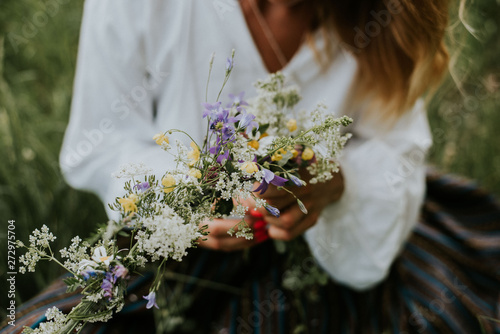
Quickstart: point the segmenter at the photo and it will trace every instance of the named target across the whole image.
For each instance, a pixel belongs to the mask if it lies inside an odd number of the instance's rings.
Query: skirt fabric
[[[389,276],[373,289],[365,292],[356,292],[331,281],[324,285],[312,285],[299,292],[287,290],[281,284],[290,267],[285,264],[287,255],[278,253],[271,241],[264,242],[247,252],[222,253],[203,249],[193,249],[183,262],[171,264],[163,286],[167,304],[156,311],[146,310],[146,301],[141,297],[147,294],[153,275],[149,273],[132,278],[128,288],[127,301],[123,310],[106,323],[86,325],[81,333],[295,333],[500,333],[500,204],[495,198],[472,183],[454,177],[440,175],[430,171],[427,177],[427,192],[419,223],[391,268]],[[10,326],[4,321],[0,334],[20,333],[24,325],[34,328],[44,320],[47,308],[54,306],[67,313],[82,297],[77,293],[66,294],[66,285],[59,279],[39,295],[21,306],[16,316],[16,326]],[[310,268],[306,261],[293,270],[307,272]]]

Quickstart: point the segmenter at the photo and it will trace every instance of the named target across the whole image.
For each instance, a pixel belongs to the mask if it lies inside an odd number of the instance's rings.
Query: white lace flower
[[[130,179],[136,177],[134,176],[139,176],[151,174],[152,173],[152,169],[148,168],[145,164],[141,162],[142,163],[131,163],[125,164],[120,166],[119,170],[110,175],[114,178],[126,178]]]

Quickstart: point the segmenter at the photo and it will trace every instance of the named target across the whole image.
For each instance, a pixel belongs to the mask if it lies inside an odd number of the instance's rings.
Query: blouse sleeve
[[[314,256],[322,267],[337,281],[357,290],[370,288],[385,278],[393,261],[415,225],[423,199],[425,188],[425,159],[426,153],[431,144],[431,137],[425,112],[423,102],[419,100],[412,110],[401,117],[394,126],[387,131],[378,130],[368,121],[357,123],[352,140],[345,149],[341,162],[341,167],[345,180],[345,192],[339,201],[326,208],[320,217],[316,225],[306,232],[306,239]]]
[[[119,180],[112,180],[111,175],[121,164],[129,162],[144,162],[155,171],[164,170],[163,161],[157,157],[158,148],[152,139],[153,134],[160,132],[154,124],[153,105],[158,89],[165,74],[148,66],[145,59],[145,48],[142,37],[144,29],[143,24],[148,21],[146,4],[140,1],[126,1],[126,5],[120,5],[120,0],[87,0],[85,4],[80,39],[70,121],[66,131],[60,158],[61,169],[68,183],[76,188],[90,190],[98,194],[104,203],[114,202],[114,197],[120,195],[124,184]]]

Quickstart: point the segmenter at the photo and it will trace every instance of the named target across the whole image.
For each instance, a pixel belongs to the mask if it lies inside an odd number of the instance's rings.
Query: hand
[[[290,194],[284,190],[279,190],[274,186],[270,186],[266,192],[260,196],[264,199],[271,205],[279,209],[281,213],[279,218],[274,217],[263,207],[258,210],[264,215],[264,219],[269,225],[268,233],[271,238],[275,239],[288,241],[293,239],[302,234],[316,223],[323,209],[328,205],[340,199],[344,190],[344,180],[341,172],[335,174],[332,180],[324,183],[311,184],[301,187],[288,187],[303,203],[309,214],[304,214],[300,209],[295,198]]]
[[[227,232],[237,224],[238,224],[239,220],[233,219],[216,219],[207,223],[208,227],[207,230],[209,233],[205,238],[207,240],[200,240],[199,245],[202,247],[214,250],[226,251],[227,252],[241,250],[253,246],[256,242],[255,238],[251,240],[241,237],[230,236]],[[247,216],[246,215],[245,220],[250,226],[254,223],[255,218]]]

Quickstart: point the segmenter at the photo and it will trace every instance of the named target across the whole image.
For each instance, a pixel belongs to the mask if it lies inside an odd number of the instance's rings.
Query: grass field
[[[63,248],[74,235],[88,236],[97,222],[106,220],[102,205],[95,196],[72,189],[66,185],[60,173],[57,161],[63,135],[68,118],[77,47],[79,26],[83,0],[42,2],[33,0],[3,0],[0,8],[0,169],[0,254],[7,254],[7,222],[14,218],[16,236],[23,240],[35,228],[47,223],[58,237],[56,248]],[[492,0],[479,0],[468,6],[464,20],[472,25],[469,29],[462,22],[452,18],[449,42],[452,48],[453,70],[430,103],[429,114],[435,140],[429,161],[444,171],[460,174],[475,180],[495,193],[500,195],[500,114],[498,110],[500,95],[500,41],[499,36],[500,4]],[[59,273],[57,267],[44,265],[35,274],[17,275],[18,304],[41,289]],[[0,262],[0,290],[4,301],[6,265],[6,255]],[[3,317],[6,308],[2,304],[0,313]]]

